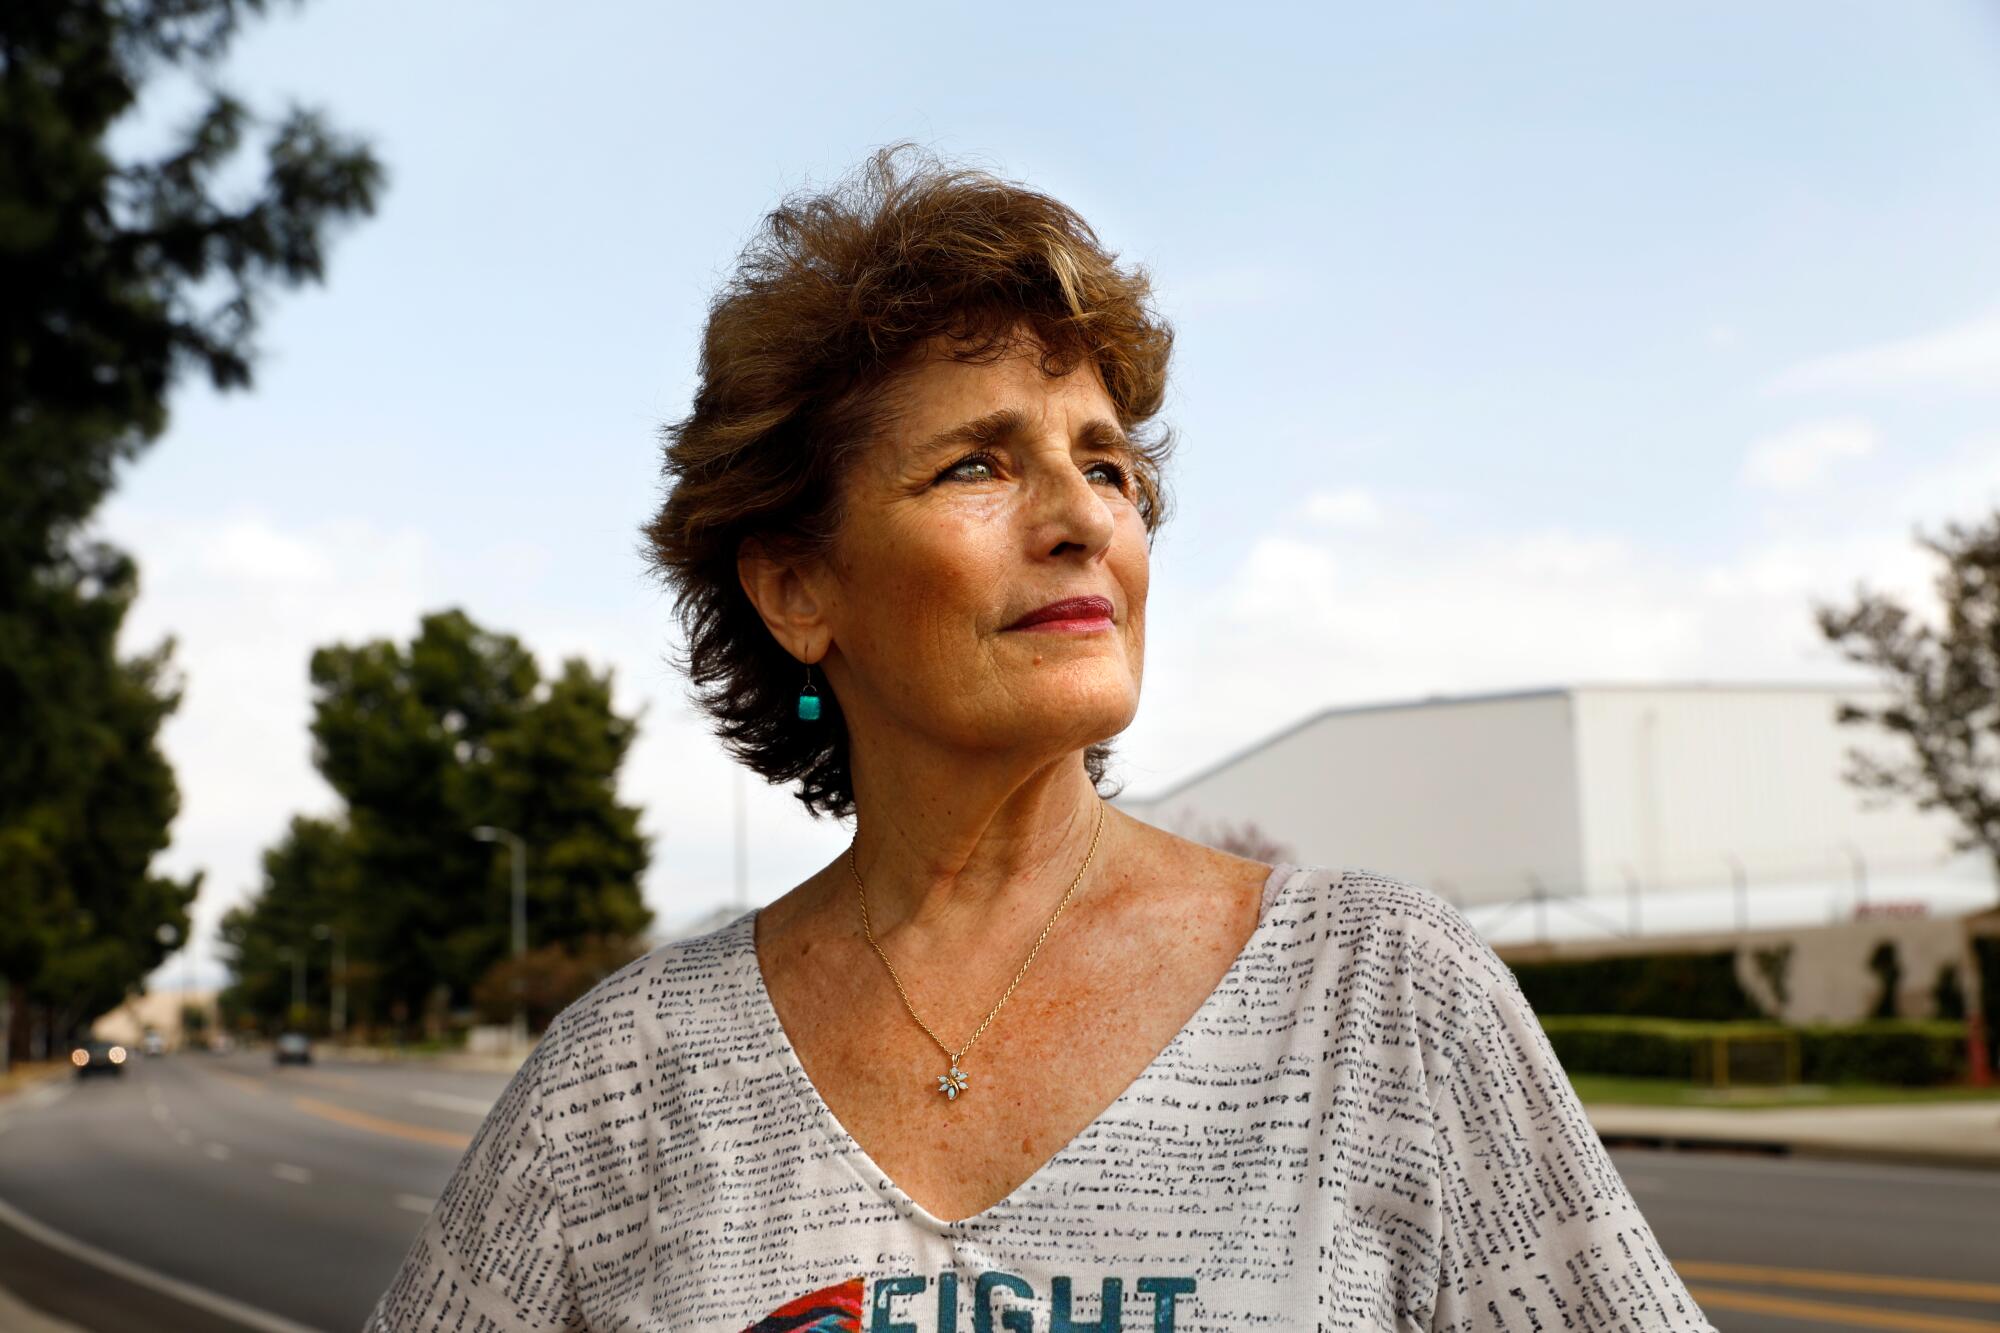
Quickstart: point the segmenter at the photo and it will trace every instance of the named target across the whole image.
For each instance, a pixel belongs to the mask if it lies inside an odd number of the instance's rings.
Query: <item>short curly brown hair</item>
[[[1164,399],[1173,332],[1152,307],[1152,281],[1143,266],[1120,268],[1082,217],[1053,198],[977,170],[949,166],[905,141],[879,150],[848,181],[824,194],[788,196],[743,249],[731,279],[710,303],[700,359],[700,381],[689,415],[662,428],[670,492],[643,530],[642,557],[674,598],[686,641],[685,670],[726,749],[773,784],[799,782],[798,797],[814,815],[853,813],[848,737],[837,697],[825,688],[817,723],[796,718],[803,668],[772,636],[738,581],[738,549],[751,536],[792,557],[824,556],[840,526],[839,481],[859,450],[894,420],[885,387],[933,338],[946,338],[961,362],[991,358],[1024,323],[1041,345],[1043,373],[1059,376],[1092,358],[1135,452],[1136,498],[1149,538],[1168,514],[1162,474],[1174,433],[1153,423]],[[1112,749],[1101,741],[1084,752],[1088,776],[1101,788]]]

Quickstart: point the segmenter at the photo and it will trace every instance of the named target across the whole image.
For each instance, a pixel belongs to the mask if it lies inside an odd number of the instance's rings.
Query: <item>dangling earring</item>
[[[810,721],[820,718],[820,700],[817,692],[811,681],[811,663],[806,663],[806,683],[797,703],[797,715],[800,719]]]

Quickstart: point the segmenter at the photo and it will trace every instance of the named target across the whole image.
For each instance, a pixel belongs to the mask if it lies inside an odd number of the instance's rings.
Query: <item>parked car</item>
[[[89,1039],[75,1044],[69,1057],[78,1077],[96,1073],[120,1074],[129,1054],[124,1046],[107,1041]]]
[[[165,1053],[165,1042],[162,1034],[155,1032],[146,1032],[142,1038],[141,1049],[146,1056],[157,1056]]]
[[[274,1048],[274,1059],[277,1064],[295,1063],[304,1064],[312,1062],[310,1040],[305,1034],[296,1032],[287,1032],[279,1035]]]

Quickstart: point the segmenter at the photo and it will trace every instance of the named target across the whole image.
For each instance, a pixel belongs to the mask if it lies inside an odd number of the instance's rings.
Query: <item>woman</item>
[[[649,557],[676,592],[700,703],[741,762],[855,828],[848,851],[773,903],[707,935],[661,946],[563,1012],[494,1107],[369,1324],[371,1330],[494,1329],[1708,1329],[1587,1123],[1511,974],[1449,905],[1424,889],[1360,871],[1255,862],[1182,840],[1112,809],[1099,794],[1114,737],[1140,703],[1150,536],[1165,514],[1159,411],[1171,343],[1141,269],[1120,269],[1081,219],[1056,201],[977,172],[901,168],[902,146],[878,153],[855,186],[777,209],[710,313],[693,411],[667,431],[671,493],[647,530]]]

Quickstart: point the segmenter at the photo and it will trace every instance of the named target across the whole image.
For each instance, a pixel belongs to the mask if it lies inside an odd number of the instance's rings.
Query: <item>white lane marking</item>
[[[33,1240],[137,1284],[262,1333],[316,1333],[311,1328],[222,1295],[160,1273],[97,1248],[50,1228],[0,1199],[0,1220]]]
[[[22,1109],[40,1109],[53,1104],[69,1094],[74,1078],[60,1081],[49,1081],[21,1093],[14,1099],[15,1105]]]
[[[395,1196],[396,1206],[402,1209],[428,1215],[434,1206],[435,1201],[425,1197],[408,1194],[399,1194]]]
[[[151,1108],[151,1114],[157,1120],[164,1121],[170,1118],[171,1114],[169,1110],[162,1104],[155,1103]]]
[[[418,1089],[410,1094],[411,1100],[422,1105],[484,1117],[491,1109],[494,1102]]]
[[[175,1139],[183,1146],[189,1146],[194,1140],[194,1135],[188,1129],[182,1128],[175,1131]]]
[[[278,1163],[271,1166],[272,1174],[280,1178],[300,1184],[310,1184],[312,1179],[312,1173],[308,1169],[285,1163]]]
[[[228,1146],[220,1143],[211,1142],[204,1145],[203,1151],[208,1156],[219,1161],[229,1159],[231,1152]]]

